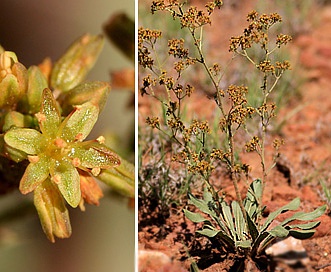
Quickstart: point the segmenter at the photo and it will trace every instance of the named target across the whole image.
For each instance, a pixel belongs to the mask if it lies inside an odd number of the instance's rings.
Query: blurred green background
[[[17,220],[4,223],[0,220],[0,271],[9,271],[13,272],[26,271],[97,272],[127,272],[134,271],[134,210],[129,208],[126,200],[111,195],[106,191],[99,207],[86,205],[86,211],[82,212],[78,209],[69,209],[73,231],[72,237],[64,240],[58,239],[55,244],[51,244],[47,239],[42,230],[35,210]],[[134,19],[134,0],[109,1],[103,0],[72,0],[68,1],[16,0],[0,0],[0,44],[7,50],[14,51],[22,63],[27,66],[40,63],[47,55],[54,61],[62,54],[71,43],[84,33],[98,34],[102,32],[102,25],[106,23],[112,14],[123,11]],[[126,146],[132,149],[132,142],[134,130],[134,110],[127,107],[131,92],[112,89],[107,105],[93,131],[91,137],[95,138],[101,134],[115,134],[120,141],[119,146]],[[109,72],[133,66],[107,39],[104,48],[94,68],[89,75],[87,79],[109,81]],[[0,216],[7,208],[14,208],[31,196],[23,196],[17,191],[5,196],[0,196]],[[129,155],[133,158],[132,154],[121,154],[125,157]]]

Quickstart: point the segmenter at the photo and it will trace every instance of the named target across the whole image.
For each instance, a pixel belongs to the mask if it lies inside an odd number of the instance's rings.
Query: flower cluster
[[[0,52],[0,116],[1,120],[0,149],[1,160],[17,163],[11,166],[21,169],[23,161],[26,168],[20,177],[19,188],[22,194],[34,193],[34,201],[43,229],[50,241],[55,242],[55,237],[66,238],[71,235],[70,221],[66,203],[74,208],[78,206],[84,211],[84,203],[99,205],[99,200],[103,195],[94,177],[115,168],[121,168],[122,159],[108,147],[104,144],[105,140],[101,135],[97,140],[84,141],[89,134],[106,102],[110,87],[108,83],[96,81],[92,82],[83,82],[84,78],[95,62],[103,46],[103,36],[84,35],[76,41],[54,65],[48,60],[44,61],[40,66],[32,66],[27,69],[20,63],[13,52],[6,51]],[[112,184],[114,180],[109,174],[103,174],[103,181],[108,184]],[[11,180],[2,180],[2,183],[15,183]],[[17,175],[5,176],[9,179],[17,178]]]

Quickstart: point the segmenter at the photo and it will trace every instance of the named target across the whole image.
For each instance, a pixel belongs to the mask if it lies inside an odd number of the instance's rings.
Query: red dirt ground
[[[305,82],[300,88],[301,99],[293,99],[285,108],[280,111],[278,118],[281,120],[295,109],[301,107],[285,124],[282,130],[282,137],[287,141],[281,151],[282,155],[280,164],[287,172],[287,177],[284,176],[284,171],[275,170],[270,176],[264,201],[271,212],[296,197],[300,197],[302,202],[301,209],[305,211],[311,211],[324,203],[319,182],[323,179],[330,184],[331,164],[331,39],[331,7],[327,6],[312,15],[319,16],[319,23],[306,32],[297,35],[291,45],[291,52],[299,58],[299,65],[304,68],[303,74],[306,78]],[[152,224],[139,228],[139,249],[160,253],[160,256],[154,256],[142,257],[139,270],[143,272],[162,271],[188,271],[191,261],[186,258],[188,250],[193,257],[198,260],[197,256],[208,258],[216,258],[216,262],[200,271],[226,271],[231,261],[215,250],[206,248],[204,238],[192,239],[196,227],[187,220],[180,211],[175,209],[162,227]],[[275,262],[276,270],[283,271],[331,271],[331,221],[330,210],[328,214],[323,215],[320,219],[321,223],[313,237],[301,242],[308,255],[309,260],[304,266],[294,268],[281,262]],[[240,34],[245,22],[245,14],[252,9],[252,1],[248,1],[239,9],[227,8],[218,19],[220,27],[217,31],[231,31],[230,35]],[[140,120],[145,119],[150,103],[145,98],[140,100]],[[219,37],[210,31],[208,34],[210,39],[210,44],[220,43]],[[227,44],[229,36],[224,34],[221,43]],[[258,161],[249,163],[254,169],[259,167]],[[197,100],[197,110],[203,94]],[[225,190],[231,195],[231,189],[225,186]],[[193,250],[201,250],[198,254]],[[140,211],[145,207],[139,207]]]

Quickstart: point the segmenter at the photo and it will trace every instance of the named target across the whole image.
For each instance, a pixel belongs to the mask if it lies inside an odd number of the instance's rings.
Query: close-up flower
[[[36,114],[40,129],[40,131],[30,128],[21,128],[15,127],[6,132],[4,138],[5,142],[8,146],[25,153],[30,163],[27,167],[24,174],[21,179],[19,187],[20,191],[25,194],[35,191],[35,206],[40,213],[41,206],[48,206],[57,205],[50,210],[57,208],[61,210],[66,208],[61,201],[60,194],[70,206],[76,207],[83,201],[82,197],[86,196],[86,180],[87,182],[86,171],[96,177],[102,169],[106,169],[120,165],[120,158],[113,151],[103,144],[104,138],[100,136],[97,140],[83,141],[89,134],[97,120],[99,112],[98,107],[90,102],[85,103],[76,107],[67,117],[62,120],[59,107],[50,90],[46,88],[43,92],[43,96],[41,111]],[[49,222],[43,222],[46,220],[41,220],[45,231],[50,240],[54,240],[53,234],[60,237],[70,235],[69,231],[60,233],[56,232],[52,233],[52,227],[48,227]],[[91,188],[95,190],[100,197],[99,188],[93,185]],[[67,215],[67,211],[60,213],[62,217]],[[50,199],[47,205],[45,198]],[[84,190],[82,195],[82,187]]]

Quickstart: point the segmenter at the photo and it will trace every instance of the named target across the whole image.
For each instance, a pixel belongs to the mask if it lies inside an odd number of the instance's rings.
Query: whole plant
[[[270,143],[272,136],[270,132],[276,113],[277,106],[273,99],[277,93],[277,87],[284,73],[291,69],[290,61],[276,58],[276,52],[292,40],[287,34],[274,34],[272,29],[283,20],[278,13],[260,14],[254,10],[247,15],[248,25],[241,35],[231,37],[229,50],[233,55],[232,61],[242,56],[258,74],[261,81],[256,83],[253,91],[258,94],[253,104],[248,101],[247,96],[252,90],[243,85],[229,83],[227,88],[221,88],[221,82],[227,70],[218,62],[209,63],[208,56],[204,51],[203,42],[203,27],[212,24],[211,15],[223,5],[223,1],[208,1],[202,9],[191,5],[186,1],[172,0],[167,1],[160,0],[151,2],[151,13],[168,12],[185,38],[168,38],[167,48],[162,47],[162,37],[168,34],[161,31],[140,27],[138,33],[138,50],[141,78],[141,95],[150,97],[160,102],[163,113],[158,116],[148,116],[145,123],[158,132],[159,138],[165,146],[170,146],[160,157],[170,156],[173,166],[180,164],[191,174],[203,182],[202,189],[203,198],[194,195],[187,189],[189,203],[195,207],[195,211],[184,209],[185,217],[202,227],[196,232],[206,237],[228,253],[235,253],[236,257],[231,271],[245,271],[249,262],[253,262],[263,270],[269,264],[261,262],[261,257],[265,254],[265,250],[273,241],[291,236],[300,239],[312,237],[319,222],[314,220],[325,212],[326,206],[322,206],[311,212],[297,212],[278,223],[275,218],[282,213],[299,209],[301,200],[297,198],[272,213],[264,220],[263,215],[266,208],[263,204],[263,195],[268,182],[268,175],[275,165],[280,155],[280,149],[284,142],[280,137],[273,137],[271,160],[267,160],[266,146]],[[196,89],[193,82],[207,89],[210,100],[215,102],[218,119],[215,125],[199,118],[189,119],[185,114],[190,104],[190,99]],[[217,176],[217,170],[226,169],[237,198],[230,201],[220,193],[213,183]],[[240,152],[243,148],[247,152],[256,152],[261,164],[261,178],[250,180],[250,165],[240,161]],[[207,84],[194,81],[193,71],[198,71],[197,65],[205,72]],[[239,182],[247,182],[248,188],[244,198],[239,187]],[[143,186],[147,182],[140,180]],[[147,197],[143,193],[139,197]]]

